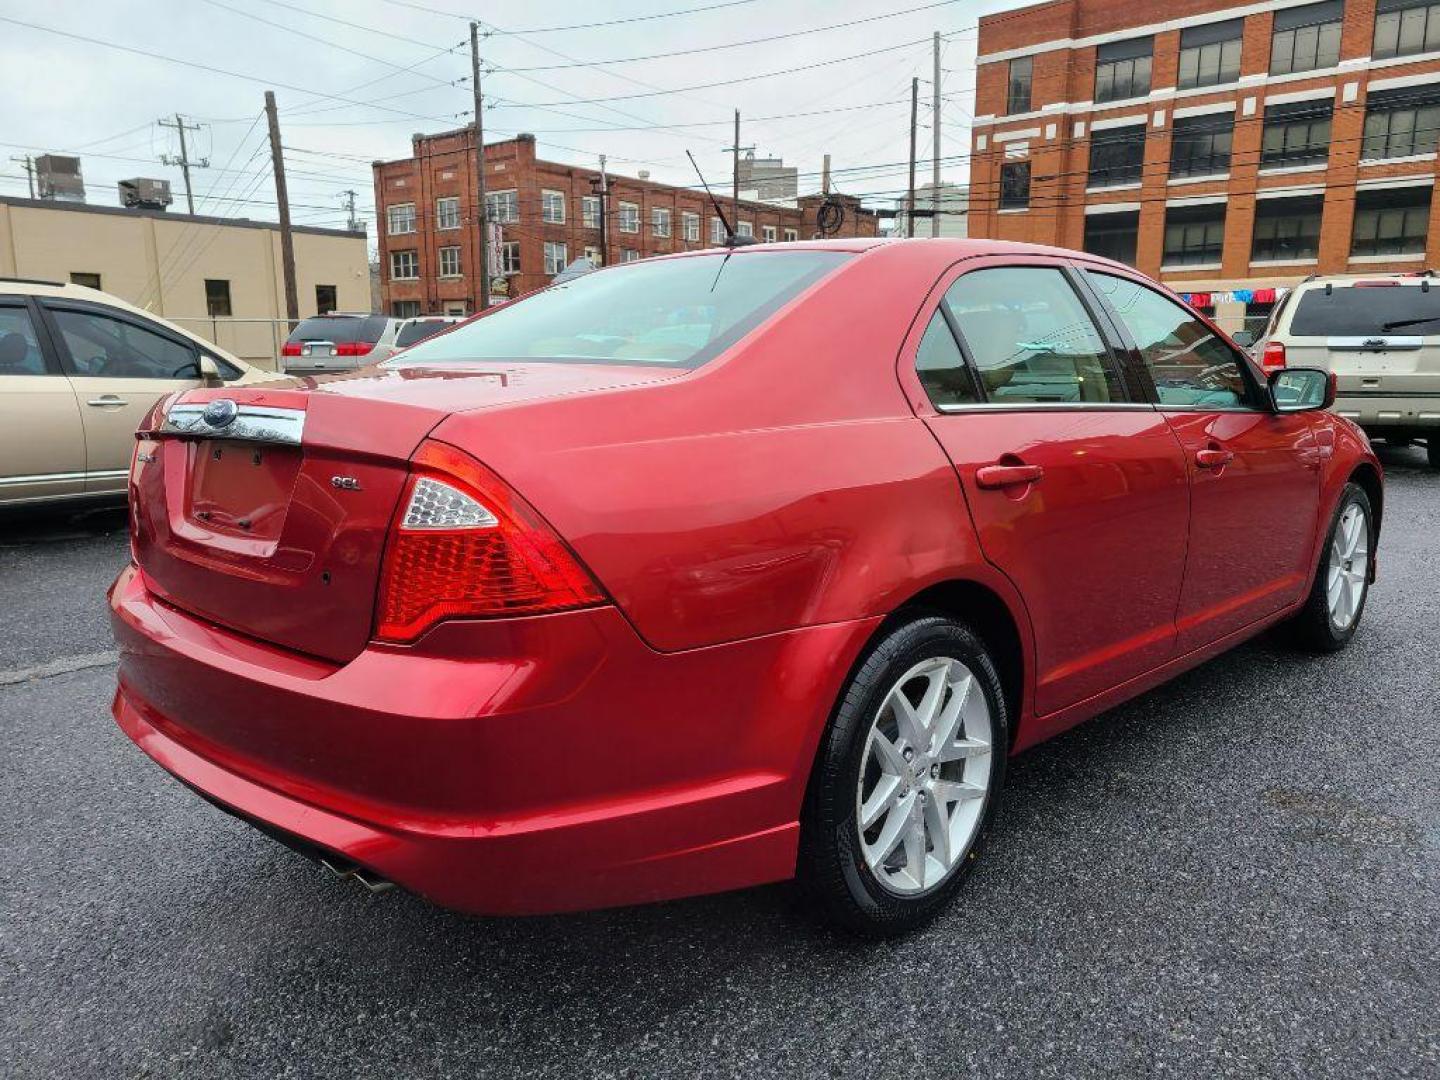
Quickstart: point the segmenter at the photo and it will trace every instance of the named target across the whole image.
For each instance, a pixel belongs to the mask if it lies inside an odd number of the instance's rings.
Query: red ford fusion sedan
[[[1266,376],[1209,322],[1130,268],[1076,252],[996,242],[928,240],[759,245],[656,259],[593,272],[512,303],[352,375],[183,393],[159,403],[138,434],[130,483],[134,556],[109,593],[121,658],[114,716],[156,762],[222,808],[376,888],[393,882],[449,907],[486,914],[557,912],[678,897],[800,877],[817,910],[855,931],[886,934],[918,925],[952,900],[978,853],[1003,789],[1006,758],[1284,621],[1307,648],[1338,650],[1355,634],[1373,576],[1383,497],[1381,469],[1358,427],[1330,412],[1330,375],[1297,367]]]

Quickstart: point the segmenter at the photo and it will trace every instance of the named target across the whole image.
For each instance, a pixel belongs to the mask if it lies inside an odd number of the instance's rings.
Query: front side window
[[[461,248],[457,246],[446,246],[438,249],[439,272],[441,277],[447,277],[451,278],[461,276]]]
[[[28,308],[22,306],[0,305],[0,377],[22,375],[45,375],[49,373]]]
[[[1201,116],[1179,118],[1174,121],[1170,173],[1172,177],[1188,177],[1226,173],[1230,165],[1234,115],[1228,112]]]
[[[1087,186],[1092,187],[1108,187],[1141,182],[1147,130],[1143,124],[1095,131],[1090,142]]]
[[[1182,30],[1177,87],[1183,89],[1233,82],[1239,78],[1243,19],[1234,19],[1190,28]]]
[[[978,403],[979,399],[973,378],[942,311],[937,309],[928,326],[917,351],[916,368],[921,383],[933,404],[938,408]]]
[[[999,209],[1022,209],[1028,207],[1030,198],[1030,161],[1006,162],[1001,167],[1001,184]]]
[[[589,229],[598,229],[600,225],[600,210],[601,200],[599,196],[585,196],[581,198],[582,226]]]
[[[395,204],[387,208],[387,235],[398,235],[413,234],[416,230],[416,217],[414,203]]]
[[[1318,3],[1277,11],[1274,16],[1270,67],[1270,74],[1285,74],[1335,66],[1339,60],[1344,0],[1323,0]]]
[[[1178,303],[1133,280],[1096,271],[1086,271],[1090,279],[1129,334],[1152,377],[1161,406],[1216,408],[1247,408],[1251,394],[1237,355],[1212,329]]]
[[[488,192],[485,199],[487,217],[490,222],[503,224],[519,222],[518,195],[517,190],[512,190]]]
[[[525,296],[471,323],[417,345],[391,362],[397,365],[536,360],[554,362],[695,367],[720,354],[788,302],[854,257],[842,251],[742,250],[663,260],[642,260],[601,273],[583,275]]]
[[[1420,186],[1358,191],[1356,199],[1351,255],[1360,257],[1424,253],[1434,186]]]
[[[1317,258],[1324,199],[1322,195],[1297,198],[1270,198],[1257,200],[1251,256],[1252,262],[1313,260]]]
[[[418,278],[418,258],[416,250],[405,250],[390,252],[392,280],[414,280]]]
[[[1162,266],[1176,266],[1218,264],[1222,259],[1226,204],[1222,202],[1202,205],[1166,207]]]
[[[567,245],[561,243],[545,242],[544,247],[544,273],[551,276],[558,274],[563,271],[568,262],[568,256]]]
[[[450,230],[459,229],[461,225],[460,214],[460,199],[456,197],[444,197],[436,200],[436,230]]]
[[[1111,213],[1086,215],[1083,248],[1086,252],[1130,265],[1135,265],[1138,239],[1139,211],[1123,211]]]
[[[621,201],[618,205],[617,224],[618,230],[623,233],[638,233],[640,228],[640,207],[636,204]]]
[[[59,309],[52,309],[53,316],[68,351],[77,375],[113,378],[174,379],[193,379],[199,377],[198,361],[193,348],[170,338],[128,322],[95,312]]]
[[[683,236],[686,242],[698,242],[700,238],[700,219],[698,214],[686,212],[682,214]]]
[[[1105,346],[1089,315],[1062,271],[1049,267],[1001,267],[973,271],[962,276],[947,290],[944,301],[957,325],[987,401],[997,404],[1077,403],[1125,400]]]
[[[1096,54],[1096,76],[1093,101],[1100,103],[1148,95],[1151,89],[1151,78],[1153,38],[1146,37],[1098,46]]]
[[[563,224],[566,219],[565,207],[566,201],[565,194],[560,191],[546,189],[541,191],[542,201],[542,222],[553,224]]]
[[[1379,59],[1440,50],[1440,4],[1432,0],[1378,0],[1372,56]]]
[[[1323,163],[1327,161],[1330,147],[1333,102],[1329,97],[1319,100],[1288,103],[1266,106],[1262,142],[1261,167],[1280,167]]]
[[[1433,153],[1437,147],[1437,137],[1440,133],[1440,86],[1432,85],[1373,92],[1367,99],[1362,150],[1362,159],[1376,159],[1410,156]]]
[[[671,212],[668,208],[654,207],[652,211],[652,234],[657,237],[664,238],[671,236]]]
[[[1008,67],[1006,110],[1007,115],[1027,112],[1031,110],[1032,90],[1033,58],[1026,57],[1010,60]]]

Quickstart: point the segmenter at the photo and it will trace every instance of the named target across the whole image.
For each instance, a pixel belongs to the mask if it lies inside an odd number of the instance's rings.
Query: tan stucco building
[[[272,368],[286,332],[280,237],[276,223],[27,199],[0,198],[0,276],[76,282],[98,288],[182,325],[248,361]],[[298,226],[293,229],[300,317],[326,310],[370,311],[371,305],[366,233]]]

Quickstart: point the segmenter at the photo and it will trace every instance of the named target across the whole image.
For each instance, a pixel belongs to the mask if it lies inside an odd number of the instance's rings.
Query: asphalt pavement
[[[1335,657],[1304,657],[1269,635],[1017,759],[990,847],[960,904],[930,928],[898,942],[857,945],[813,926],[784,887],[564,918],[484,920],[449,914],[401,892],[372,898],[195,798],[127,742],[108,717],[114,676],[102,591],[126,558],[122,516],[0,523],[0,1070],[5,1076],[404,1077],[1060,1077],[1089,1076],[1440,1077],[1440,475],[1424,470],[1419,452],[1386,452],[1388,494],[1378,582],[1353,647]]]

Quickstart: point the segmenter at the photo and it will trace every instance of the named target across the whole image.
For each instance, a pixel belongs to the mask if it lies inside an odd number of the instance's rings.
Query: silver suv
[[[305,375],[349,371],[386,359],[398,351],[397,336],[400,326],[406,320],[367,313],[342,313],[338,312],[302,319],[290,334],[282,350],[281,363],[286,374]]]
[[[1424,439],[1431,466],[1440,470],[1440,278],[1427,271],[1416,274],[1381,274],[1316,277],[1299,284],[1276,308],[1254,351],[1267,369],[1289,366],[1325,368],[1335,372],[1339,386],[1335,410],[1360,424],[1369,435],[1400,447]]]

